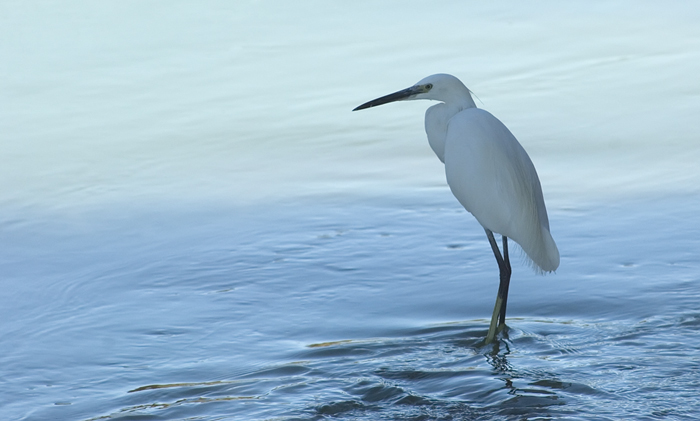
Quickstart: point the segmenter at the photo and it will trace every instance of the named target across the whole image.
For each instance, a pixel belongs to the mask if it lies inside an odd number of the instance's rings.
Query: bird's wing
[[[549,231],[549,223],[539,180],[535,168],[526,152],[505,125],[487,111],[476,108],[469,108],[455,115],[449,122],[445,146],[445,165],[448,184],[458,200],[485,228],[509,237],[519,244],[536,265],[547,272],[556,269],[559,262],[558,251]]]

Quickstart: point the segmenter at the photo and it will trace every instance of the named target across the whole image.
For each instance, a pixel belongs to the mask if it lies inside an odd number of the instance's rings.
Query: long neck
[[[468,97],[468,101],[464,101],[460,103],[442,103],[432,106],[426,111],[425,120],[425,128],[429,143],[431,147],[439,159],[444,163],[444,151],[448,124],[451,118],[464,109],[476,107],[471,97]]]

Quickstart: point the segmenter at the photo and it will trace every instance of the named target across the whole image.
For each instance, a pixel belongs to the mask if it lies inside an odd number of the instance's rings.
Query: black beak
[[[373,100],[365,103],[352,110],[355,111],[373,107],[381,105],[388,103],[407,99],[412,96],[420,93],[425,92],[418,86],[413,86],[406,89],[401,90],[387,95]]]

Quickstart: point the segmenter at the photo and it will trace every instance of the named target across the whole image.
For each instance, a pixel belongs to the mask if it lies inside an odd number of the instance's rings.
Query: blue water
[[[497,270],[480,227],[444,191],[393,200],[280,207],[276,209],[218,210],[184,209],[128,215],[87,215],[83,218],[30,224],[7,221],[3,226],[3,277],[7,287],[2,299],[3,412],[8,419],[185,419],[189,417],[208,419],[321,419],[328,417],[359,419],[507,419],[511,416],[598,419],[671,417],[691,420],[700,407],[697,395],[699,364],[698,224],[688,230],[687,221],[697,219],[698,206],[691,208],[683,197],[650,203],[638,202],[553,212],[552,221],[562,251],[562,267],[555,275],[536,276],[525,265],[516,265],[511,295],[507,336],[495,346],[482,345],[497,287]]]
[[[453,1],[362,3],[252,1],[191,3],[79,2],[33,4],[9,1],[0,4],[0,348],[0,420],[194,419],[287,420],[697,419],[700,364],[700,209],[697,75],[700,71],[700,9],[691,4],[660,5],[654,2],[461,4]],[[506,332],[495,345],[483,345],[497,290],[497,267],[481,227],[453,198],[423,133],[422,115],[429,103],[400,103],[352,114],[351,109],[363,102],[410,85],[436,71],[457,74],[478,96],[477,104],[498,116],[517,135],[538,169],[562,263],[556,274],[534,274],[515,246]]]

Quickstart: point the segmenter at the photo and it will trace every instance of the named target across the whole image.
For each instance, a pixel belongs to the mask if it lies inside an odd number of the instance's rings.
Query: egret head
[[[469,106],[475,106],[471,97],[470,92],[462,82],[457,78],[448,74],[434,74],[423,79],[414,85],[410,87],[376,99],[363,104],[355,108],[353,111],[360,110],[396,101],[426,99],[439,101],[447,103],[459,103],[464,102]]]

